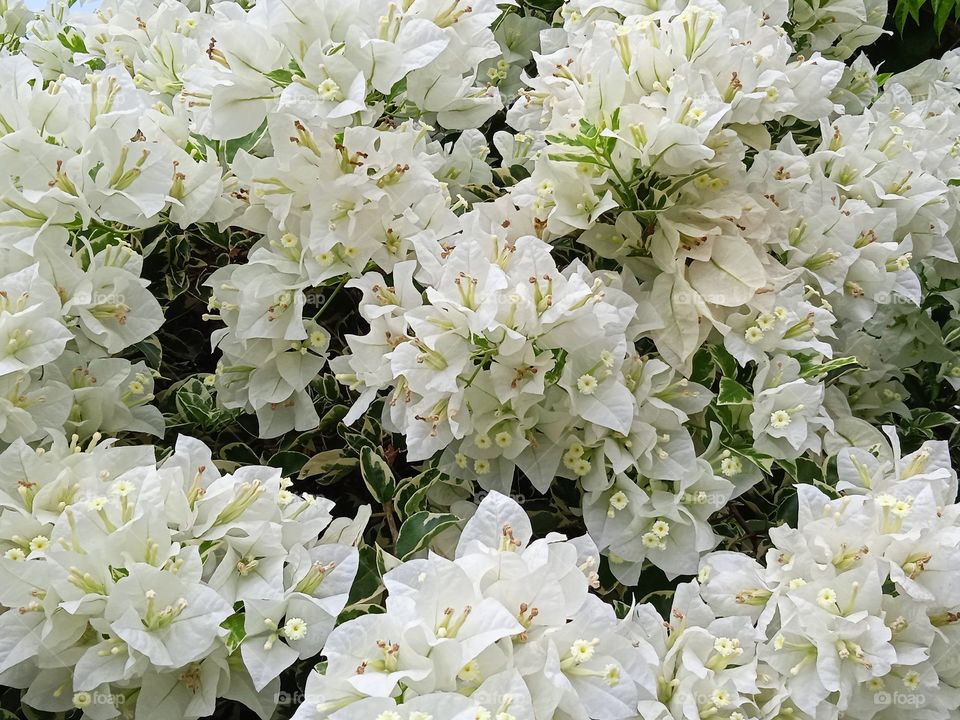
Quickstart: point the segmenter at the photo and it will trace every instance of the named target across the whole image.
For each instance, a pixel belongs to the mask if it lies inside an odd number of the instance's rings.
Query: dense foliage
[[[32,718],[289,718],[325,720],[951,720],[960,714],[960,262],[960,51],[950,50],[956,4],[846,0],[223,0],[105,0],[94,6],[54,2],[41,12],[0,0],[0,682],[6,715]]]

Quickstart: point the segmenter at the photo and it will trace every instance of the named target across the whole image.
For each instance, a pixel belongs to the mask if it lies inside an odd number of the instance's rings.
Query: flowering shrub
[[[326,0],[104,0],[30,10],[18,0],[0,0],[0,685],[0,707],[32,717],[147,718],[258,717],[346,720],[951,720],[960,712],[960,509],[956,470],[960,455],[960,51],[896,72],[879,72],[887,6],[878,2],[783,0]],[[953,6],[942,2],[933,24],[943,30]]]

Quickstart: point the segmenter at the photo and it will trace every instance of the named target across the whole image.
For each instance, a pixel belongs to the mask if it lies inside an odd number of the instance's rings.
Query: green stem
[[[329,297],[314,316],[314,320],[320,317],[331,304],[345,285],[349,278],[349,275],[345,275]]]

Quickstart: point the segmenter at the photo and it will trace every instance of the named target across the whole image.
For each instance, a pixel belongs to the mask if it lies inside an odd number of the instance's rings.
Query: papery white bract
[[[234,697],[238,686],[250,684],[253,694],[243,700],[262,717],[268,717],[277,703],[278,675],[299,658],[316,654],[345,604],[359,563],[356,547],[323,541],[319,535],[330,522],[331,501],[287,491],[278,470],[248,467],[221,476],[207,447],[195,439],[180,437],[175,452],[157,465],[152,447],[97,443],[57,445],[47,452],[34,451],[19,439],[0,454],[0,524],[0,575],[5,579],[0,594],[0,641],[5,649],[0,664],[4,685],[28,689],[25,699],[33,708],[50,710],[83,709],[92,717],[104,707],[88,709],[85,696],[112,697],[110,709],[147,718],[200,717],[212,713],[216,697]],[[163,703],[155,704],[162,687]]]
[[[561,3],[466,0],[103,1],[96,7],[57,2],[34,14],[17,0],[0,2],[0,682],[36,711],[163,720],[212,716],[226,698],[269,718],[291,682],[309,672],[300,720],[892,720],[954,720],[960,707],[957,477],[947,444],[959,386],[960,52],[891,76],[855,52],[881,35],[887,9],[876,0],[567,0]],[[237,462],[252,453],[348,497],[356,518],[331,519],[332,502],[295,489],[280,469]],[[244,444],[244,413],[256,416],[257,440]],[[162,460],[137,435],[161,437]]]
[[[613,611],[588,590],[595,583],[598,555],[587,537],[571,542],[556,534],[532,541],[526,516],[515,501],[491,491],[465,526],[453,561],[435,555],[405,563],[383,576],[388,595],[385,613],[350,620],[334,630],[323,649],[328,661],[324,671],[309,676],[305,701],[295,718],[352,718],[369,711],[406,713],[443,702],[475,712],[463,717],[533,717],[635,718],[639,701],[654,697],[655,681],[651,667],[652,649],[640,641],[631,642]],[[399,693],[403,702],[393,708]]]

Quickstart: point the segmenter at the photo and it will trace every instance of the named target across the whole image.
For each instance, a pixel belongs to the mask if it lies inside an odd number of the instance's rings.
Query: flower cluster
[[[416,242],[435,242],[454,218],[451,196],[491,180],[486,141],[476,129],[514,97],[542,21],[515,19],[494,26],[503,13],[497,2],[374,2],[319,8],[313,3],[259,3],[248,9],[227,1],[201,12],[177,1],[121,0],[102,2],[95,11],[54,12],[27,23],[17,62],[31,73],[10,83],[30,82],[40,91],[43,80],[77,84],[77,94],[98,97],[117,116],[117,91],[138,88],[135,101],[126,100],[117,134],[95,138],[98,147],[123,148],[124,158],[105,158],[100,173],[115,208],[99,217],[140,228],[164,209],[182,227],[199,221],[226,223],[264,236],[245,264],[228,268],[211,280],[211,311],[228,326],[213,337],[224,358],[215,382],[225,404],[257,413],[264,437],[317,426],[306,387],[323,366],[328,335],[309,317],[325,304],[324,285],[362,272],[372,262],[385,269],[411,256]],[[62,106],[62,117],[75,112],[94,121],[101,110]],[[455,143],[441,145],[442,130],[466,130]],[[100,167],[98,153],[76,147],[90,167]],[[151,147],[169,137],[182,157]],[[75,194],[84,199],[89,189],[78,183]],[[256,287],[246,288],[245,276],[257,276]],[[63,182],[78,182],[67,170]],[[242,283],[242,296],[230,290]],[[139,189],[149,194],[136,203]],[[130,136],[145,143],[125,143]]]
[[[20,40],[24,33],[31,14],[25,4],[20,0],[5,0],[0,6],[0,52],[14,52],[18,49]]]
[[[948,720],[958,710],[960,600],[950,561],[960,542],[960,505],[955,504],[958,483],[943,442],[930,442],[901,458],[896,435],[890,430],[890,445],[844,450],[837,459],[843,496],[832,500],[811,485],[801,485],[799,526],[773,528],[766,566],[741,553],[723,552],[705,556],[697,580],[677,587],[667,623],[650,603],[633,606],[622,619],[587,589],[596,585],[597,551],[587,536],[571,541],[555,534],[531,542],[530,521],[516,502],[492,491],[464,527],[452,561],[437,555],[401,564],[383,577],[389,594],[385,613],[349,620],[332,632],[323,650],[327,664],[308,678],[306,700],[295,715],[299,720],[373,717],[379,720],[443,718],[624,718],[698,720],[706,716],[735,720],[761,717],[886,719],[913,715]]]
[[[486,141],[475,129],[503,106],[498,83],[515,84],[527,52],[521,42],[506,59],[491,26],[501,12],[492,0],[474,2],[360,3],[348,9],[285,5],[279,15],[263,3],[240,16],[226,12],[202,17],[204,34],[193,33],[177,62],[184,64],[182,82],[164,79],[165,92],[176,92],[193,130],[213,138],[233,138],[262,131],[271,151],[240,151],[230,165],[237,184],[232,192],[244,209],[231,223],[263,234],[243,265],[226,266],[210,278],[212,315],[228,327],[213,334],[213,343],[224,355],[214,380],[222,402],[257,414],[263,437],[316,427],[318,420],[307,387],[324,366],[329,335],[316,321],[342,283],[373,265],[390,272],[395,264],[433,249],[456,226],[453,195],[491,179]],[[442,145],[435,127],[466,130],[455,143]],[[156,76],[139,69],[134,79],[147,87],[157,82]],[[213,38],[204,50],[193,36]],[[500,35],[506,49],[513,35]],[[477,77],[484,64],[487,76]]]
[[[887,4],[876,0],[841,2],[813,0],[791,0],[789,7],[789,16],[792,38],[800,52],[822,52],[827,56],[843,60],[851,56],[858,48],[869,45],[878,39],[882,34],[888,11]]]
[[[786,8],[700,3],[648,15],[631,15],[614,2],[614,15],[603,5],[567,5],[563,43],[553,36],[537,59],[538,73],[507,115],[515,129],[548,143],[533,163],[532,175],[510,190],[516,203],[534,208],[535,219],[555,235],[581,231],[578,239],[599,256],[617,261],[635,275],[656,322],[645,331],[665,361],[687,375],[695,352],[714,331],[740,363],[757,362],[759,374],[780,353],[857,357],[873,376],[856,375],[848,397],[854,411],[875,414],[878,401],[903,401],[903,389],[894,382],[899,369],[916,363],[921,354],[903,357],[904,342],[884,342],[890,334],[926,320],[918,309],[924,290],[918,277],[952,276],[956,255],[956,83],[951,81],[954,55],[888,79],[880,99],[866,108],[876,90],[876,71],[862,58],[849,68],[817,56],[794,59],[794,48],[778,29]],[[772,147],[772,124],[804,132],[808,122],[820,122],[820,141],[786,134]],[[798,435],[786,449],[760,448],[774,457],[790,457],[817,446]],[[815,418],[822,389],[805,389],[805,414]],[[753,429],[759,441],[770,422]],[[944,374],[952,372],[951,356],[946,356]],[[826,418],[812,426],[830,428]]]
[[[774,546],[767,554],[765,566],[740,553],[724,552],[706,556],[700,568],[701,596],[716,612],[757,631],[759,641],[746,652],[760,659],[750,678],[758,680],[759,689],[731,691],[724,709],[748,717],[760,707],[795,718],[876,718],[923,717],[943,719],[954,717],[960,704],[960,646],[960,589],[956,582],[956,554],[960,546],[960,507],[957,503],[957,473],[951,468],[947,443],[930,441],[903,457],[894,429],[888,427],[889,442],[878,442],[872,449],[846,448],[837,455],[840,498],[831,498],[813,486],[799,485],[799,521],[796,528],[780,527],[769,531]],[[674,717],[691,717],[674,711]]]
[[[534,151],[525,162],[531,173],[497,201],[476,204],[439,243],[415,243],[416,258],[347,283],[363,291],[360,312],[372,327],[368,335],[347,337],[350,353],[331,362],[339,379],[362,394],[345,422],[359,419],[379,390],[390,390],[383,414],[387,428],[404,434],[410,459],[437,457],[443,471],[507,493],[518,469],[541,492],[559,475],[580,483],[587,526],[623,581],[633,583],[648,560],[672,574],[693,572],[697,556],[715,542],[706,519],[759,478],[736,453],[715,443],[698,458],[686,424],[712,401],[711,392],[689,380],[694,356],[705,342],[717,342],[753,375],[740,403],[750,404],[740,428],[758,453],[786,462],[844,444],[842,427],[893,408],[908,415],[897,374],[923,357],[902,358],[903,343],[887,341],[912,323],[925,323],[920,276],[947,273],[956,260],[953,131],[956,84],[917,100],[905,88],[948,77],[951,59],[888,81],[877,102],[814,128],[808,124],[841,109],[830,93],[855,95],[874,70],[861,60],[852,78],[836,60],[793,58],[794,48],[768,15],[750,6],[692,5],[651,15],[623,15],[621,8],[565,6],[565,27],[542,39],[553,51],[536,57],[538,70],[507,116]],[[601,259],[621,264],[621,271],[595,270],[577,261],[561,271],[552,259],[550,241],[571,233]],[[821,137],[802,145],[788,134],[773,148],[767,124],[805,123]],[[829,389],[822,379],[831,358],[868,368]],[[660,357],[638,350],[652,340]],[[934,140],[932,127],[950,128]]]
[[[347,284],[362,290],[360,313],[371,323],[368,335],[347,337],[351,352],[331,361],[339,380],[362,393],[345,420],[348,424],[363,414],[379,389],[391,389],[383,411],[385,426],[405,435],[409,459],[425,459],[440,453],[439,467],[452,477],[475,478],[483,488],[509,493],[518,467],[536,488],[545,492],[558,476],[579,481],[590,494],[584,499],[589,527],[599,545],[619,556],[617,577],[635,579],[645,558],[673,573],[694,572],[697,554],[714,546],[714,534],[705,520],[731,497],[735,486],[727,478],[740,473],[731,457],[723,471],[721,452],[710,450],[718,465],[697,458],[685,421],[708,404],[713,396],[705,387],[678,377],[662,360],[641,356],[635,341],[643,327],[632,278],[607,271],[591,272],[578,261],[561,271],[552,259],[551,246],[533,235],[530,214],[513,209],[510,222],[495,224],[506,208],[500,203],[480,204],[461,218],[463,231],[449,240],[452,247],[430,263],[409,261],[395,265],[392,284],[375,271]]]
[[[76,74],[93,59],[126,68],[140,88],[167,97],[188,116],[191,129],[211,139],[237,139],[257,130],[270,114],[279,112],[341,128],[356,124],[372,125],[395,109],[454,130],[478,126],[503,106],[497,84],[508,77],[509,60],[498,66],[501,47],[491,28],[500,13],[497,2],[484,0],[467,4],[427,0],[400,4],[379,0],[321,6],[302,0],[289,3],[258,3],[248,8],[232,2],[215,3],[206,13],[174,0],[106,0],[94,12],[74,13],[62,18],[45,18],[44,27],[31,26],[32,33],[23,48],[51,78],[61,72]],[[74,41],[69,45],[58,40],[61,32]],[[492,59],[492,72],[479,70]]]
[[[960,503],[951,457],[960,429],[960,50],[891,76],[856,51],[881,35],[887,7],[878,0],[126,0],[54,3],[34,14],[19,0],[0,0],[0,683],[36,712],[160,720],[221,715],[223,698],[269,719],[290,687],[309,675],[296,720],[949,720],[960,714]],[[315,480],[356,518],[332,518],[333,503],[308,493]],[[537,493],[527,509],[507,495]]]
[[[364,521],[331,520],[332,501],[291,492],[277,468],[246,466],[226,475],[218,472],[208,447],[182,435],[173,453],[157,464],[153,446],[122,447],[93,438],[86,446],[73,442],[56,444],[45,453],[18,441],[0,454],[0,607],[0,683],[26,689],[22,702],[41,711],[61,712],[77,708],[96,720],[123,715],[144,718],[199,718],[213,713],[217,697],[235,699],[267,719],[276,706],[280,673],[297,660],[317,655],[345,603],[359,563],[354,543]]]
[[[808,153],[788,138],[775,148],[758,154],[748,176],[754,192],[771,211],[772,250],[790,274],[798,274],[812,307],[805,307],[808,326],[798,338],[823,337],[837,356],[853,356],[870,371],[853,377],[853,383],[842,386],[856,416],[871,418],[894,406],[900,414],[909,414],[901,381],[905,369],[932,358],[942,363],[942,374],[948,377],[958,362],[937,337],[925,340],[921,328],[930,328],[929,315],[919,309],[926,293],[923,281],[955,274],[959,241],[956,230],[960,197],[951,180],[960,174],[960,114],[957,110],[958,86],[938,81],[956,67],[958,57],[950,56],[941,61],[889,78],[879,99],[860,113],[822,122],[818,141]],[[742,362],[752,351],[755,359],[782,341],[764,323],[770,300],[758,298],[740,310],[724,343]]]
[[[319,419],[306,388],[324,366],[330,336],[316,321],[337,289],[330,284],[362,272],[371,262],[389,271],[412,255],[417,246],[431,247],[456,220],[447,191],[435,175],[443,168],[442,154],[430,149],[428,128],[410,121],[386,131],[356,126],[335,134],[322,124],[275,113],[268,122],[276,153],[270,158],[238,157],[232,167],[251,198],[246,212],[236,221],[256,228],[264,233],[244,264],[221,267],[207,281],[212,290],[210,308],[227,327],[213,333],[213,342],[224,354],[215,376],[221,399],[229,407],[243,407],[258,414],[261,435],[269,438],[292,429],[305,430],[315,428]]]
[[[295,716],[299,720],[374,718],[381,720],[443,718],[490,718],[528,720],[535,718],[635,718],[639,702],[655,697],[653,649],[635,639],[610,606],[588,591],[597,581],[598,555],[589,537],[568,540],[555,533],[533,541],[529,519],[517,503],[498,493],[490,492],[464,527],[452,561],[437,555],[407,562],[384,575],[388,596],[385,613],[365,616],[343,623],[332,632],[323,650],[327,660],[324,670],[309,675],[305,700]]]
[[[163,419],[151,405],[154,376],[144,363],[109,357],[147,338],[164,322],[161,308],[141,277],[144,253],[125,236],[164,220],[186,227],[203,218],[214,219],[226,211],[219,164],[192,156],[179,145],[177,122],[134,85],[127,73],[112,68],[83,81],[65,77],[44,85],[40,71],[23,55],[0,56],[0,82],[4,98],[0,160],[3,199],[0,217],[0,443],[43,440],[49,436],[129,431],[163,434]]]

